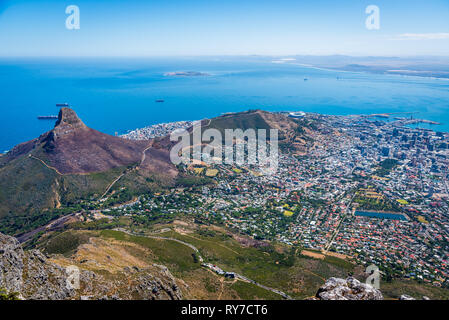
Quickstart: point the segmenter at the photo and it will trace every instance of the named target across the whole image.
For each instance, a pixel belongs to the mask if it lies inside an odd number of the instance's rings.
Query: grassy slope
[[[47,167],[40,161],[25,155],[14,160],[0,168],[0,218],[9,215],[20,215],[29,213],[54,208],[60,203],[62,205],[69,205],[75,203],[81,199],[99,198],[107,188],[110,183],[126,170],[126,167],[119,167],[103,172],[79,175],[60,175],[54,170]],[[131,170],[130,177],[125,176],[118,182],[116,187],[126,187],[137,192],[147,192],[150,188],[154,188],[159,181],[153,182],[149,182]],[[47,160],[44,153],[37,150],[34,155],[43,161]]]
[[[177,238],[192,244],[198,248],[206,261],[216,264],[226,271],[234,271],[266,285],[283,290],[296,298],[303,298],[313,296],[326,279],[332,276],[338,276],[345,277],[349,271],[353,271],[353,265],[350,269],[344,268],[335,263],[296,256],[294,265],[290,267],[279,264],[279,254],[275,252],[268,253],[256,248],[244,248],[238,242],[219,233],[212,237],[205,237],[198,234],[182,235],[175,232],[167,232],[161,236]],[[180,278],[189,278],[189,274],[200,268],[199,264],[195,264],[191,255],[193,251],[178,243],[131,236],[115,231],[102,231],[102,236],[112,237],[119,240],[134,242],[151,249],[159,259],[161,263],[171,266]],[[266,291],[263,296],[260,290],[267,291],[258,287],[256,291],[252,290],[253,285],[247,284],[230,285],[233,290],[247,296],[253,294],[261,298],[272,298],[271,293]]]
[[[235,271],[262,284],[282,290],[297,299],[301,299],[314,296],[318,288],[330,277],[346,277],[349,271],[358,274],[357,267],[349,262],[333,257],[326,257],[324,261],[296,255],[293,267],[275,263],[279,260],[279,251],[289,252],[284,246],[277,246],[275,252],[270,252],[252,247],[242,247],[238,242],[222,233],[216,231],[214,235],[203,236],[196,232],[189,234],[182,234],[172,231],[160,234],[161,237],[173,237],[192,244],[197,247],[207,262],[212,262],[227,271]],[[88,242],[88,238],[92,236],[112,241],[120,241],[122,247],[137,258],[149,264],[156,263],[166,265],[174,276],[188,284],[189,290],[184,297],[195,299],[281,299],[278,295],[249,283],[226,279],[202,267],[192,257],[193,250],[175,241],[152,239],[139,236],[131,236],[122,232],[109,230],[97,231],[82,231],[70,230],[59,234],[54,234],[42,241],[39,247],[48,253],[62,254],[67,257],[74,253],[77,245]],[[413,281],[396,280],[390,283],[381,281],[381,289],[386,299],[396,299],[402,294],[408,294],[418,299],[425,295],[433,299],[449,299],[449,291],[426,284],[419,284]],[[129,251],[133,244],[150,251],[151,255],[142,256],[139,250]]]
[[[172,241],[159,240],[136,236],[131,236],[121,232],[109,230],[105,230],[101,232],[101,237],[111,238],[122,241],[135,243],[141,245],[142,247],[149,248],[157,258],[159,262],[167,266],[172,271],[179,274],[180,273],[193,270],[199,268],[199,264],[194,263],[192,255],[193,254],[193,250],[179,243]]]
[[[26,157],[21,157],[0,168],[0,218],[8,214],[19,214],[35,208],[52,207],[55,205],[55,200],[56,196],[55,192],[57,175],[54,171],[44,166],[36,160]]]
[[[80,199],[99,198],[105,191],[111,182],[115,180],[125,169],[124,167],[120,167],[104,172],[94,173],[86,175],[67,175],[59,177],[61,188],[60,187],[61,202],[66,203],[73,203]]]
[[[246,300],[262,299],[273,300],[279,300],[283,298],[275,293],[268,291],[253,284],[240,281],[237,281],[230,285],[230,289],[231,288],[236,291],[241,299]]]
[[[109,230],[105,230],[100,232],[83,232],[71,230],[58,234],[51,235],[40,244],[39,248],[50,254],[61,254],[67,257],[73,254],[77,245],[88,242],[88,237],[93,236],[99,236],[104,239],[117,240],[123,242],[123,248],[129,247],[129,243],[135,244],[152,251],[151,259],[156,263],[165,265],[177,277],[185,281],[189,286],[191,292],[187,293],[187,297],[198,299],[280,299],[280,296],[249,283],[239,281],[227,280],[206,269],[201,267],[199,263],[195,263],[192,256],[193,250],[179,243],[172,241],[152,239],[144,237],[135,236],[131,236],[121,232]],[[145,257],[137,256],[141,259]]]
[[[204,129],[210,128],[214,128],[220,131],[224,138],[224,129],[241,129],[244,131],[248,129],[270,129],[270,127],[260,114],[256,112],[239,113],[238,116],[234,115],[228,115],[212,119],[209,125]]]
[[[333,276],[338,276],[345,277],[349,271],[353,271],[354,265],[349,269],[344,268],[329,262],[311,259],[304,257],[296,256],[294,265],[290,267],[279,263],[280,258],[277,252],[265,252],[259,249],[251,247],[243,247],[233,239],[222,240],[222,235],[218,234],[213,237],[204,237],[196,234],[192,235],[181,235],[173,233],[173,237],[179,238],[195,245],[202,253],[205,259],[212,262],[229,271],[234,271],[239,273],[268,286],[280,289],[297,298],[302,298],[314,295],[319,286],[323,284],[326,279]],[[277,249],[289,251],[287,248],[281,247]]]
[[[418,283],[416,281],[406,280],[395,280],[389,283],[387,282],[381,282],[380,287],[381,290],[384,295],[385,299],[396,299],[403,294],[409,295],[419,300],[424,296],[426,296],[432,299],[445,300],[449,300],[449,290],[437,287],[430,284]]]
[[[280,296],[248,283],[238,282],[231,280],[227,280],[201,267],[199,263],[195,263],[192,256],[193,251],[184,245],[171,241],[150,239],[142,237],[130,236],[121,232],[111,231],[100,231],[102,232],[69,230],[61,233],[51,234],[41,240],[38,248],[49,254],[56,254],[55,261],[71,263],[68,259],[79,251],[74,249],[79,245],[89,242],[89,237],[99,237],[106,240],[110,243],[120,243],[121,250],[135,257],[136,261],[145,261],[149,267],[154,263],[166,265],[175,276],[189,284],[189,289],[184,292],[185,298],[200,299],[245,299],[249,298],[260,299],[279,299]],[[87,267],[107,277],[113,277],[110,271],[98,269],[99,264],[94,264],[95,268]],[[112,264],[120,264],[120,257],[114,255],[109,247],[107,251]],[[102,249],[101,242],[96,241],[94,247],[101,253]],[[144,250],[150,250],[151,255],[145,254]],[[92,256],[85,259],[97,259],[97,256]],[[85,268],[86,264],[82,264],[78,267]]]
[[[78,247],[80,245],[88,242],[89,238],[94,235],[92,232],[81,232],[67,231],[53,236],[43,242],[40,246],[47,254],[61,254],[65,256],[70,256]]]
[[[314,296],[318,288],[330,277],[346,277],[349,272],[357,274],[356,266],[349,262],[335,257],[327,256],[323,261],[298,255],[295,260],[295,264],[291,267],[283,266],[276,263],[278,257],[277,253],[268,253],[256,248],[243,247],[234,239],[225,237],[224,234],[218,233],[214,236],[203,236],[196,233],[185,235],[172,231],[161,236],[177,238],[192,244],[198,248],[206,261],[214,263],[227,271],[234,271],[239,273],[268,286],[279,289],[298,299]],[[424,295],[434,299],[449,299],[449,290],[438,288],[432,285],[422,284],[412,281],[395,280],[391,283],[381,282],[381,289],[386,299],[397,298],[402,294],[408,294],[420,300]],[[190,273],[185,271],[194,270],[198,267],[190,257],[191,253],[189,249],[184,248],[173,245],[176,255],[158,250],[154,251],[164,262],[176,264],[180,256],[183,256],[182,260],[188,261],[189,268],[185,264],[181,264],[183,273],[178,274],[182,277]],[[237,292],[239,297],[245,299],[259,298],[264,299],[275,299],[280,297],[254,285],[240,281],[227,286]],[[139,240],[147,243],[148,247],[152,249],[153,241]]]

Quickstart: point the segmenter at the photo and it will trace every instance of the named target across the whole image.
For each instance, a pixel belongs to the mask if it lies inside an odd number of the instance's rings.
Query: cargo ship
[[[164,102],[164,100],[162,99],[158,99],[156,100],[155,101],[155,102],[160,103]]]
[[[54,120],[58,119],[58,116],[56,115],[51,115],[47,116],[38,116],[37,119],[42,120]]]

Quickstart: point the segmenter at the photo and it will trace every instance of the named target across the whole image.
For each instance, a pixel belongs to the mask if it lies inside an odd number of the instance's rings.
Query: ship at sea
[[[67,103],[57,103],[56,106],[59,107],[69,107],[69,104]]]
[[[157,103],[161,103],[165,101],[162,99],[158,99],[154,101]]]
[[[56,115],[50,115],[46,116],[38,116],[37,119],[42,120],[54,120],[58,119],[58,116]]]

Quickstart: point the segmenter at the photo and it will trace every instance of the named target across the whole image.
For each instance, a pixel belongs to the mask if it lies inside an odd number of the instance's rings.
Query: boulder
[[[352,277],[348,277],[347,279],[336,278],[332,277],[333,278],[328,279],[322,287],[320,287],[315,297],[320,300],[383,300],[383,295],[379,290],[368,284],[363,283]]]

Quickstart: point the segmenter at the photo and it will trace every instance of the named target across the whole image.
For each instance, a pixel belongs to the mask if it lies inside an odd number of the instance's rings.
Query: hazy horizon
[[[367,58],[380,59],[378,58],[384,59],[388,58],[403,59],[430,58],[434,57],[439,58],[449,58],[449,52],[448,54],[434,55],[372,55],[326,54],[287,54],[283,55],[255,54],[198,54],[192,55],[176,54],[154,55],[108,55],[110,56],[104,55],[59,55],[55,56],[47,55],[20,55],[16,56],[0,55],[0,59],[55,59],[75,58],[86,59],[136,59],[159,58],[213,58],[224,57],[228,58],[255,57],[280,58],[309,57],[316,57],[320,58],[333,57]]]

